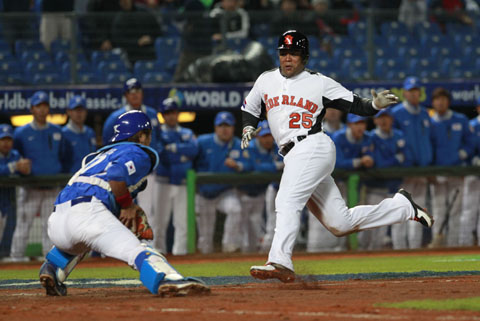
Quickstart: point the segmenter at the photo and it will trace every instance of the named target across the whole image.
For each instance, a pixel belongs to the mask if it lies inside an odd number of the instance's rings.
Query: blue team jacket
[[[229,157],[240,163],[243,168],[242,171],[249,171],[250,167],[249,162],[245,160],[248,159],[248,153],[241,150],[239,138],[235,137],[228,143],[224,143],[218,140],[218,139],[214,133],[199,135],[198,140],[199,152],[195,162],[195,168],[197,172],[231,173],[236,171],[224,165],[225,159]],[[232,187],[231,185],[223,184],[201,184],[198,188],[199,193],[206,198],[214,198]]]
[[[103,147],[94,154],[86,158],[86,162],[84,166],[72,176],[68,184],[60,193],[55,201],[55,205],[69,201],[81,196],[94,196],[101,201],[113,213],[118,216],[120,212],[120,207],[116,202],[113,194],[109,189],[108,181],[125,181],[133,199],[146,185],[146,176],[152,172],[156,167],[158,163],[158,155],[155,150],[149,147],[134,143],[128,142],[122,142]]]
[[[373,159],[373,147],[370,133],[366,132],[365,133],[363,138],[360,142],[352,143],[347,139],[347,131],[348,127],[337,131],[333,134],[332,139],[334,141],[336,149],[336,167],[346,169],[354,169],[354,159],[359,158],[365,155],[370,155]]]
[[[402,131],[404,134],[409,155],[411,156],[411,166],[427,166],[432,163],[433,155],[433,150],[430,138],[431,136],[431,127],[430,118],[425,108],[421,107],[419,114],[412,114],[405,108],[403,103],[401,103],[392,108],[392,114],[394,118],[394,127]]]
[[[0,176],[8,176],[16,174],[14,164],[21,158],[20,154],[17,150],[13,149],[6,155],[0,153]],[[15,200],[15,187],[0,187],[0,212],[1,210],[0,216],[5,216],[11,211],[12,205],[12,201]]]
[[[411,164],[411,158],[406,147],[406,143],[403,132],[397,129],[393,129],[390,137],[382,137],[382,135],[378,129],[375,129],[370,132],[372,138],[373,148],[373,156],[375,163],[375,167],[380,168],[405,166]]]
[[[471,120],[470,121],[469,123],[474,132],[474,145],[475,149],[473,154],[472,157],[480,157],[480,116],[477,116],[477,117]]]
[[[186,176],[186,172],[193,167],[193,159],[198,155],[198,144],[195,136],[190,129],[178,126],[174,128],[170,128],[164,124],[160,126],[161,131],[160,136],[160,143],[164,146],[175,144],[176,150],[174,151],[163,149],[160,155],[161,162],[157,169],[157,175],[170,178],[169,179],[170,184],[180,185]]]
[[[444,117],[439,117],[436,113],[431,117],[432,130],[431,137],[434,153],[433,165],[445,166],[465,164],[474,151],[475,145],[473,132],[470,128],[468,118],[462,114],[449,110]],[[459,150],[464,150],[466,154],[465,158],[461,159],[459,155]]]
[[[92,128],[84,125],[82,133],[80,132],[72,126],[73,125],[69,123],[62,128],[62,160],[64,172],[73,173],[80,169],[83,157],[96,150],[96,141],[95,134]]]
[[[21,127],[16,128],[14,132],[14,146],[24,158],[29,158],[32,162],[32,175],[51,175],[60,173],[62,171],[61,154],[61,144],[62,136],[61,127],[48,123],[44,129],[38,129],[36,125],[32,122]]]

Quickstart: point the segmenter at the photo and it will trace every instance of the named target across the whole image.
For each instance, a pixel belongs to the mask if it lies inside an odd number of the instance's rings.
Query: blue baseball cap
[[[378,113],[374,115],[374,118],[377,118],[383,115],[387,115],[391,117],[393,117],[392,113],[391,112],[390,108],[384,108],[386,109],[381,109]]]
[[[127,80],[126,81],[124,84],[124,93],[126,93],[133,89],[142,89],[142,86],[140,82],[137,78],[131,78]]]
[[[38,91],[33,94],[34,95],[30,98],[30,102],[31,106],[36,106],[40,104],[45,103],[49,104],[49,100],[48,95],[45,91]]]
[[[410,90],[416,88],[420,88],[420,81],[417,77],[411,76],[412,77],[408,77],[404,80],[403,87],[406,90]]]
[[[362,121],[367,121],[368,117],[361,116],[349,113],[347,116],[347,123],[354,123]]]
[[[232,126],[234,126],[236,122],[235,118],[232,113],[228,112],[219,112],[216,116],[214,121],[214,125],[217,126],[221,125],[222,124],[226,124]]]
[[[261,127],[261,129],[257,135],[258,136],[264,136],[271,133],[268,122],[267,120],[263,120],[265,121],[261,121],[257,126],[257,127]]]
[[[480,106],[480,96],[479,96],[476,101],[477,102],[477,106]]]
[[[0,139],[7,137],[13,138],[13,130],[12,126],[11,126],[7,124],[1,124],[0,127]]]
[[[70,98],[69,104],[67,108],[70,110],[80,107],[86,108],[86,101],[83,97],[79,95],[76,95]]]
[[[168,98],[163,101],[161,111],[163,113],[171,111],[178,111],[179,109],[179,107],[176,99],[174,98]]]

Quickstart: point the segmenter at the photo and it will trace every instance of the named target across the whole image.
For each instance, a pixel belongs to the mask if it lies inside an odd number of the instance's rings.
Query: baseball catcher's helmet
[[[114,134],[110,141],[111,142],[117,142],[128,139],[133,136],[141,130],[150,129],[151,131],[152,127],[150,121],[146,114],[141,111],[137,110],[131,110],[119,116],[114,125]]]
[[[307,37],[302,33],[295,30],[289,30],[281,35],[278,41],[278,50],[284,49],[301,50],[304,60],[308,59],[309,55],[309,42]]]

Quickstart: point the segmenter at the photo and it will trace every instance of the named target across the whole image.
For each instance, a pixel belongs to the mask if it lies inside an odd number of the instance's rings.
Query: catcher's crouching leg
[[[144,244],[145,251],[143,251],[135,258],[135,266],[140,272],[140,280],[149,291],[153,294],[158,294],[162,296],[183,296],[197,294],[206,294],[210,292],[209,287],[199,280],[192,278],[184,277],[169,264],[164,256],[154,249]]]
[[[66,287],[63,283],[74,268],[84,257],[86,253],[79,255],[71,255],[62,251],[55,247],[54,247],[47,253],[46,260],[40,268],[39,276],[41,284],[46,290],[47,295],[56,296],[64,296],[68,293]]]

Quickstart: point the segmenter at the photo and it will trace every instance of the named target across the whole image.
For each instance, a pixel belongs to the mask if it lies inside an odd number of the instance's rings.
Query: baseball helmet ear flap
[[[125,140],[133,136],[140,131],[148,129],[151,130],[152,128],[150,120],[146,114],[141,111],[137,110],[131,110],[119,116],[114,125],[114,134],[110,141],[111,142],[117,142]]]
[[[307,37],[302,33],[296,30],[288,30],[279,37],[277,50],[283,49],[300,50],[302,54],[304,64],[306,65],[309,57],[309,42]]]

